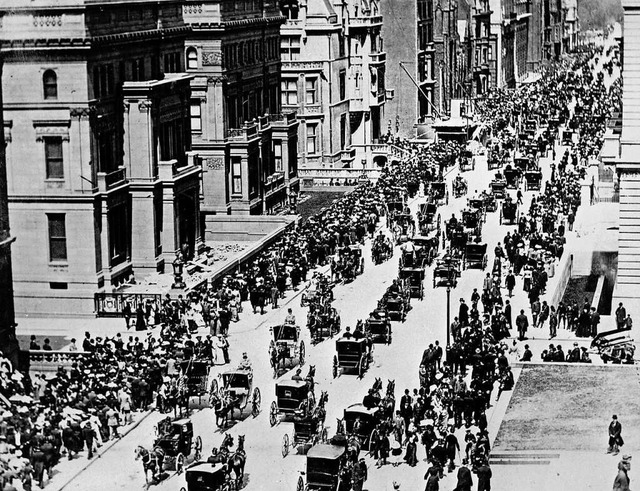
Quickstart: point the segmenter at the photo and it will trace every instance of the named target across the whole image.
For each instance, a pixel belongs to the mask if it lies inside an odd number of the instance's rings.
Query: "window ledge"
[[[49,261],[49,266],[54,267],[68,267],[69,265],[68,261]]]

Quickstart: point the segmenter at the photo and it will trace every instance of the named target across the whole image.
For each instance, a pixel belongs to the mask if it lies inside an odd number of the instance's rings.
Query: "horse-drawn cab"
[[[615,364],[634,364],[635,343],[633,339],[630,335],[630,329],[624,329],[617,329],[598,333],[591,342],[590,352],[599,355],[605,363],[611,362]]]
[[[433,274],[433,287],[440,286],[444,286],[457,287],[457,279],[460,275],[460,258],[450,254],[446,254],[441,258],[436,260],[436,265]]]
[[[470,208],[462,211],[462,219],[461,221],[465,231],[470,235],[477,236],[481,235],[483,219],[481,209],[474,208]]]
[[[334,378],[344,371],[349,370],[358,374],[361,378],[369,367],[372,360],[372,344],[370,340],[366,338],[356,339],[352,337],[344,337],[336,340],[336,353],[333,360],[333,376]]]
[[[363,448],[368,450],[371,440],[371,436],[376,427],[380,423],[381,417],[381,411],[379,407],[368,408],[361,404],[353,404],[345,409],[343,415],[344,426],[347,435],[356,437]]]
[[[449,194],[446,182],[442,181],[435,181],[431,182],[430,191],[430,196],[432,201],[437,204],[440,205],[448,204],[449,200]]]
[[[373,241],[371,246],[372,254],[372,260],[376,265],[381,263],[393,256],[393,246],[390,239],[381,232]]]
[[[418,218],[420,233],[426,234],[431,231],[440,230],[441,222],[441,218],[437,211],[437,205],[431,202],[421,203],[418,214]]]
[[[193,464],[186,470],[185,479],[188,487],[182,487],[180,491],[233,491],[235,488],[235,484],[228,474],[226,465],[222,463],[197,462]]]
[[[540,190],[542,181],[542,172],[539,170],[530,170],[525,172],[525,191],[530,190]]]
[[[424,297],[424,287],[423,283],[425,276],[425,267],[416,265],[413,267],[402,267],[399,272],[399,278],[406,281],[409,291],[411,297],[420,299],[421,301]]]
[[[368,339],[370,339],[372,343],[381,343],[390,344],[392,339],[392,329],[391,322],[387,310],[382,308],[377,308],[370,313],[368,318],[364,323],[364,331]],[[363,321],[359,320],[360,324]]]
[[[461,172],[464,172],[475,169],[475,161],[472,151],[468,150],[463,150],[460,155],[460,160],[459,167]]]
[[[507,222],[512,225],[516,224],[518,220],[518,203],[511,200],[505,200],[502,204],[501,208],[500,217],[500,224],[507,223]]]
[[[364,258],[362,254],[362,249],[360,245],[355,244],[353,245],[345,246],[339,249],[339,254],[343,260],[343,265],[342,276],[347,280],[352,280],[364,272]]]
[[[209,361],[199,360],[185,360],[179,363],[179,367],[183,375],[186,379],[187,398],[198,396],[200,402],[203,395],[207,394],[209,375],[211,365]]]
[[[497,199],[504,199],[506,196],[506,189],[507,185],[506,180],[504,180],[501,175],[500,177],[493,180],[490,184],[491,194]]]
[[[317,403],[312,407],[308,407],[294,415],[293,420],[294,427],[291,437],[286,432],[283,436],[282,443],[282,456],[286,457],[290,451],[303,447],[303,452],[307,451],[314,445],[327,442],[327,429],[324,425],[326,414],[325,406],[328,399],[327,391],[323,391]],[[315,401],[311,401],[307,404],[303,403],[304,406],[311,406]]]
[[[514,168],[510,166],[505,168],[503,173],[505,180],[507,189],[516,189],[519,187],[521,178],[521,172],[519,168]]]
[[[531,159],[528,156],[522,155],[514,157],[514,167],[520,171],[520,173],[526,172],[525,171],[530,167],[530,163]]]
[[[484,270],[487,264],[487,244],[485,243],[469,242],[471,243],[467,243],[463,263],[463,269],[474,267],[479,267]]]
[[[410,290],[406,280],[400,279],[394,282],[387,290],[380,301],[378,303],[378,308],[382,308],[387,311],[389,318],[394,318],[399,321],[404,322],[406,318],[406,314],[410,308]]]
[[[485,200],[483,196],[477,196],[468,200],[468,208],[473,211],[479,211],[479,217],[482,221],[486,221],[486,204]]]
[[[468,185],[466,179],[459,175],[452,181],[452,187],[454,198],[458,198],[466,194],[468,190]]]
[[[300,327],[292,324],[283,324],[270,327],[273,338],[269,348],[269,353],[272,366],[276,375],[278,374],[280,365],[286,370],[288,361],[290,366],[294,366],[296,359],[300,365],[303,365],[305,360],[305,346],[304,342],[300,337]]]
[[[411,239],[414,244],[416,257],[418,263],[423,265],[432,263],[433,259],[437,253],[439,245],[439,234],[436,233],[429,237],[427,236],[415,236]]]
[[[251,369],[238,369],[220,373],[221,386],[218,388],[217,382],[213,382],[211,390],[211,402],[214,407],[216,415],[216,423],[220,426],[224,425],[229,417],[233,418],[235,410],[239,410],[241,417],[246,407],[251,403],[251,413],[255,418],[259,414],[261,402],[261,394],[258,387],[253,388],[253,373]]]
[[[392,221],[391,228],[394,238],[394,240],[397,244],[405,242],[415,231],[415,222],[413,217],[409,211],[396,214]]]
[[[157,438],[154,443],[154,447],[161,448],[164,452],[164,457],[163,466],[168,469],[170,468],[179,473],[183,470],[187,457],[190,457],[193,449],[193,459],[197,461],[200,458],[202,449],[202,440],[199,435],[194,439],[193,425],[190,419],[182,419],[173,421],[169,418],[165,418],[158,423],[156,427]]]
[[[301,414],[303,410],[303,405],[306,403],[310,390],[312,390],[311,381],[305,380],[284,380],[276,383],[275,390],[276,400],[271,403],[269,418],[272,427],[281,420],[281,414],[285,418],[292,416]]]
[[[333,287],[326,276],[321,274],[314,274],[314,276],[309,283],[309,285],[306,290],[302,292],[300,305],[303,306],[313,303],[318,303],[323,304],[331,302],[333,299]]]
[[[574,131],[567,129],[566,128],[563,132],[562,137],[562,145],[565,146],[570,146],[573,144],[574,138]]]
[[[337,445],[321,443],[313,446],[308,452],[306,456],[306,474],[299,476],[296,491],[326,491],[330,490],[341,489],[341,482],[349,463],[346,447]]]
[[[311,309],[308,316],[307,326],[310,332],[312,343],[317,343],[328,337],[332,337],[340,331],[341,327],[341,319],[337,310],[329,305],[319,305],[311,311]]]

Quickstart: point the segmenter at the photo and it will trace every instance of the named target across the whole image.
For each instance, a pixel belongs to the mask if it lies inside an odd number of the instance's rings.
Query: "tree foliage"
[[[580,30],[585,31],[591,29],[603,29],[608,25],[617,21],[620,22],[622,21],[623,12],[621,0],[578,0],[578,13],[580,21]]]

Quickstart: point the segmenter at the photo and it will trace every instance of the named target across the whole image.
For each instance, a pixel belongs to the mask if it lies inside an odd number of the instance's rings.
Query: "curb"
[[[87,460],[87,464],[67,479],[61,486],[49,488],[50,490],[58,491],[62,491],[102,456],[106,452],[119,442],[134,430],[154,412],[153,410],[149,410],[144,414],[134,423],[128,427],[125,433],[122,434],[119,439],[110,441],[107,445],[103,445],[103,447],[96,452],[93,459]]]

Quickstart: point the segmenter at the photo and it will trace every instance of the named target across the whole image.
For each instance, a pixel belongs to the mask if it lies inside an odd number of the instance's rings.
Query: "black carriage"
[[[455,251],[463,252],[467,242],[468,242],[471,235],[460,227],[455,229],[451,232],[450,239],[450,248]]]
[[[379,302],[378,307],[386,309],[390,318],[403,322],[405,321],[407,313],[410,307],[410,291],[405,281],[398,281],[398,290],[394,290],[390,286]]]
[[[526,171],[525,174],[525,191],[530,190],[540,190],[542,181],[542,171]]]
[[[529,157],[525,156],[519,156],[514,158],[514,164],[515,168],[519,170],[521,173],[526,171],[530,166],[531,159]]]
[[[303,417],[295,417],[293,432],[291,437],[285,433],[282,440],[282,456],[286,457],[291,450],[297,449],[301,446],[307,446],[306,449],[320,443],[327,443],[327,428],[325,428],[322,420],[311,415]]]
[[[328,280],[324,275],[320,275],[312,280],[310,285],[306,290],[302,292],[300,303],[301,307],[309,304],[314,303],[323,305],[329,303],[333,300],[333,286],[329,284]]]
[[[566,146],[570,146],[573,144],[574,136],[574,131],[570,130],[564,130],[562,134],[562,145]]]
[[[465,172],[471,170],[472,172],[475,168],[475,160],[471,151],[466,150],[461,153],[460,159],[460,163],[459,167],[461,172]]]
[[[505,168],[503,172],[507,189],[516,189],[519,187],[521,179],[521,173],[520,169],[516,168],[509,167]]]
[[[236,491],[235,480],[231,479],[228,473],[226,464],[220,463],[197,462],[186,468],[185,477],[187,488],[182,487],[180,491]]]
[[[356,339],[352,338],[341,338],[336,341],[336,353],[333,360],[333,378],[346,371],[356,372],[361,378],[365,371],[369,368],[371,361],[370,341],[365,338]]]
[[[179,366],[182,372],[186,377],[186,382],[188,394],[189,397],[198,397],[200,402],[203,395],[207,394],[208,386],[209,373],[211,365],[208,361],[194,360],[187,360],[180,362]]]
[[[373,343],[381,343],[390,344],[392,339],[392,327],[388,312],[384,309],[379,308],[374,310],[364,324],[364,330],[367,337]]]
[[[502,203],[500,214],[500,224],[507,223],[513,225],[517,223],[519,217],[518,206],[517,202],[507,200]]]
[[[345,430],[347,435],[357,437],[364,449],[369,450],[371,440],[371,436],[376,427],[380,423],[382,411],[377,406],[373,408],[369,409],[362,404],[353,404],[345,409],[343,415]]]
[[[437,254],[439,245],[439,234],[435,234],[430,237],[420,235],[412,238],[415,248],[415,254],[418,259],[418,263],[423,265],[432,263],[433,259]]]
[[[430,202],[420,204],[420,209],[418,215],[420,233],[425,234],[431,231],[440,230],[441,222],[441,218],[437,211],[437,204]]]
[[[348,459],[346,447],[328,444],[319,444],[313,446],[308,452],[306,458],[306,471],[303,476],[299,476],[296,491],[332,491],[340,489],[341,477],[348,463]]]
[[[482,229],[483,218],[481,209],[468,209],[464,210],[463,209],[461,222],[463,226],[465,231],[469,234],[475,236],[480,236]]]
[[[457,287],[457,279],[460,273],[460,263],[459,259],[450,257],[437,260],[433,273],[433,287],[442,286]]]
[[[501,179],[495,179],[490,184],[491,194],[497,199],[504,199],[507,194],[506,190],[507,184],[505,180]]]
[[[452,187],[454,198],[458,198],[462,196],[467,194],[468,188],[467,181],[461,176],[457,176],[452,183]]]
[[[408,240],[409,236],[414,234],[415,228],[415,222],[411,213],[399,213],[394,216],[392,222],[393,222],[391,227],[394,239],[397,244],[405,242]]]
[[[486,221],[486,212],[495,212],[498,208],[497,201],[494,195],[490,193],[483,192],[482,197],[484,202],[485,218]]]
[[[165,418],[158,423],[156,427],[157,438],[154,443],[154,447],[159,447],[164,451],[165,455],[163,463],[164,468],[169,469],[173,469],[176,473],[180,473],[184,468],[187,458],[191,457],[196,461],[200,458],[202,449],[202,440],[200,436],[194,437],[193,426],[190,419],[182,419],[173,421],[169,418]]]
[[[332,337],[340,331],[341,327],[341,319],[337,310],[329,305],[321,306],[313,312],[309,313],[307,326],[310,330],[312,342],[317,343],[328,337]]]
[[[400,279],[406,280],[409,290],[410,296],[417,299],[423,300],[424,296],[424,287],[423,283],[425,276],[425,271],[424,267],[404,267],[400,269],[399,274]]]
[[[396,200],[392,200],[387,202],[387,212],[390,217],[396,214],[401,213],[404,211],[406,205],[404,199],[400,199]]]
[[[284,380],[276,383],[275,390],[276,400],[272,402],[270,409],[269,418],[271,426],[273,426],[280,421],[283,416],[285,418],[291,416],[298,415],[302,413],[301,407],[306,400],[311,387],[309,381],[303,380]]]
[[[353,279],[364,272],[364,258],[362,252],[362,248],[358,245],[350,245],[340,248],[338,253],[342,256],[344,263],[344,267],[343,274],[346,279]]]
[[[463,263],[463,269],[474,267],[479,267],[484,270],[487,264],[487,243],[467,243],[464,256]]]
[[[422,267],[422,256],[417,255],[415,249],[415,245],[413,250],[402,250],[401,255],[399,261],[399,268],[408,267]]]
[[[379,235],[372,243],[371,249],[372,253],[372,262],[377,265],[385,261],[393,256],[393,246],[390,240],[387,236],[383,235]]]
[[[433,202],[439,205],[448,204],[449,202],[449,194],[446,182],[442,181],[435,181],[431,183],[430,196]]]
[[[231,407],[230,416],[233,418],[235,408],[239,410],[241,417],[245,408],[250,404],[251,413],[255,418],[259,414],[261,403],[261,394],[258,387],[253,388],[253,375],[252,370],[237,369],[222,373],[218,375],[221,380],[221,387],[218,389],[215,381],[211,391],[218,391],[221,399],[229,398]]]
[[[294,366],[296,362],[300,365],[304,365],[306,352],[304,341],[300,338],[300,327],[292,324],[283,324],[270,327],[273,338],[270,350],[274,350],[277,352],[272,354],[272,359],[276,359],[278,366],[282,361],[283,369]]]

